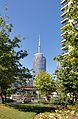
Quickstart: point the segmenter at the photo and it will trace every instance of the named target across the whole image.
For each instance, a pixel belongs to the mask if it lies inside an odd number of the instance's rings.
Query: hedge
[[[55,108],[53,107],[48,106],[48,105],[34,104],[7,104],[10,106],[15,108],[16,109],[21,110],[19,111],[30,112],[34,112],[39,113],[48,112],[55,111]]]

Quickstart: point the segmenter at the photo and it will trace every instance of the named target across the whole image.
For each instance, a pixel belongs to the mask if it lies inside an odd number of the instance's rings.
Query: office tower
[[[71,53],[74,47],[74,43],[76,43],[76,41],[74,37],[76,34],[76,30],[78,30],[78,17],[77,13],[78,9],[78,4],[77,0],[62,0],[61,3],[62,8],[61,9],[62,14],[61,15],[62,19],[61,23],[62,25],[61,29],[62,33],[61,35],[62,39],[61,43],[62,47],[61,49],[64,51],[63,54],[63,55],[67,55],[67,54]]]
[[[36,75],[40,72],[42,71],[46,71],[46,59],[43,55],[43,53],[41,53],[41,49],[40,40],[40,35],[39,37],[38,48],[38,52],[35,54],[34,55],[33,65],[33,69],[34,75]]]

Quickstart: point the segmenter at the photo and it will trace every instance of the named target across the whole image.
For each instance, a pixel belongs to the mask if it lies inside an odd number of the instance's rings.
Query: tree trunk
[[[1,91],[1,96],[2,104],[4,104],[4,100],[3,93]]]
[[[78,94],[76,93],[74,94],[75,102],[76,102],[78,98]]]
[[[6,104],[6,91],[4,91],[5,101]]]

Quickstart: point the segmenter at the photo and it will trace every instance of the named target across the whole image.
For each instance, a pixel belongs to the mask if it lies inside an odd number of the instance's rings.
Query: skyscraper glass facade
[[[34,54],[33,67],[34,74],[36,75],[40,72],[42,71],[46,71],[46,59],[43,55],[42,53],[37,53],[35,54]]]
[[[38,47],[38,51],[35,55],[34,53],[33,66],[33,75],[35,76],[42,71],[46,71],[46,59],[41,52],[41,48],[40,39],[40,34],[39,36]]]

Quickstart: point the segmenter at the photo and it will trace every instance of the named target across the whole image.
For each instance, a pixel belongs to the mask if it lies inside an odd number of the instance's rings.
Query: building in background
[[[42,52],[41,54],[41,50],[40,39],[40,35],[39,38],[38,47],[38,51],[35,55],[34,53],[33,66],[33,72],[35,77],[39,72],[44,71],[46,71],[46,59],[43,54]]]
[[[75,13],[77,8],[78,9],[77,7],[78,3],[76,0],[62,0],[61,3],[61,7],[62,5],[61,10],[62,14],[61,15],[62,21],[61,19],[62,28],[61,26],[62,34],[61,35],[62,39],[61,43],[62,47],[61,49],[64,51],[63,54],[63,55],[67,55],[72,52],[73,48],[74,48],[71,42],[71,38],[70,40],[71,34],[75,34],[74,33],[73,29],[76,29],[77,31],[78,25],[78,19],[77,21],[78,17],[78,15],[77,17],[74,13],[73,15],[73,9]]]
[[[69,9],[68,9],[72,2],[70,1],[72,0],[69,0],[69,3],[68,0],[62,0],[61,5],[62,6],[61,9],[62,14],[61,15],[62,21],[61,19],[62,28],[66,26],[67,24],[68,26],[68,20],[69,20],[67,15],[69,11]],[[66,32],[62,32],[61,37],[62,37],[62,41],[61,42],[62,48],[61,48],[64,52],[63,51],[64,55],[67,54],[68,54],[68,52],[66,44],[66,38],[63,36],[67,36],[65,35],[69,33],[66,33],[69,31],[64,31]]]

